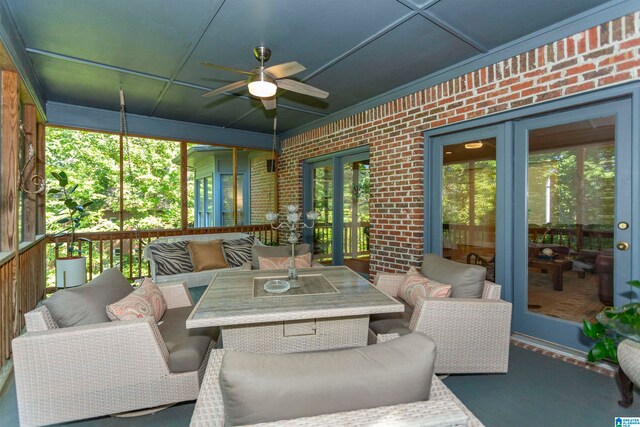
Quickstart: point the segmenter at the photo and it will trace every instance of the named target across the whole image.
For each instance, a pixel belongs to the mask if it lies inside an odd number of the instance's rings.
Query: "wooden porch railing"
[[[370,222],[360,222],[357,226],[356,237],[354,242],[354,227],[349,223],[344,225],[343,230],[343,253],[346,255],[353,255],[355,249],[356,256],[369,255],[369,238],[368,233]],[[330,223],[316,223],[313,231],[315,244],[325,246],[322,253],[326,258],[330,258],[333,252],[333,237],[332,239],[333,225]]]
[[[107,268],[119,268],[128,279],[132,281],[149,275],[149,264],[143,257],[143,251],[145,246],[159,237],[185,235],[210,234],[241,232],[257,236],[263,243],[268,244],[277,240],[277,232],[271,229],[269,224],[243,226],[176,229],[115,231],[111,232],[98,232],[76,233],[77,238],[86,238],[91,242],[79,242],[81,251],[87,259],[87,265],[88,279],[90,280]],[[55,258],[66,255],[66,245],[69,241],[68,236],[56,238],[47,235],[47,262],[48,284],[53,286],[53,278],[55,270]]]
[[[580,249],[599,250],[613,247],[613,230],[602,230],[587,228],[580,224],[572,227],[552,226],[528,227],[529,241],[547,244],[555,244],[567,246],[579,253]],[[495,226],[471,226],[464,224],[443,224],[443,238],[445,242],[455,243],[478,242],[486,243],[495,241]]]

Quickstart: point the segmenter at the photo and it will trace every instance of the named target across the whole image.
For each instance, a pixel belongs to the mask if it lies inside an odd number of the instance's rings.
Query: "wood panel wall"
[[[44,175],[44,126],[37,124],[37,116],[35,107],[28,104],[24,105],[24,118],[23,129],[25,136],[23,148],[21,147],[20,116],[20,78],[14,71],[2,70],[0,74],[0,95],[1,99],[0,122],[0,292],[0,373],[4,372],[11,355],[11,340],[22,332],[24,324],[23,314],[34,308],[45,292],[45,265],[46,241],[42,238],[36,242],[39,218],[41,230],[44,231],[44,195],[25,193],[21,220],[25,245],[21,251],[19,247],[21,237],[19,233],[20,173],[19,150],[25,148],[25,186],[30,190],[34,189],[30,178],[36,173]],[[27,164],[29,157],[29,145],[35,157]],[[43,136],[37,137],[38,128]],[[38,208],[43,213],[38,215]]]
[[[34,308],[41,299],[44,298],[46,289],[45,269],[46,241],[42,238],[38,243],[21,252],[18,257],[17,272],[19,284],[20,282],[19,295],[19,312],[16,320],[17,324],[16,331],[19,333],[24,326],[23,315]]]
[[[16,306],[17,302],[16,273],[17,258],[13,258],[0,266],[0,366],[1,367],[7,362],[11,355],[11,340],[15,337],[16,323]]]
[[[18,166],[19,130],[19,81],[17,73],[9,71],[1,71],[1,94],[2,100],[0,114],[0,190],[1,194],[0,207],[0,222],[1,226],[0,239],[0,252],[16,252],[18,247],[18,199],[17,188]]]
[[[36,113],[36,109],[34,105],[25,104],[23,108],[24,160],[23,170],[21,176],[23,190],[28,190],[23,193],[22,226],[22,239],[25,241],[34,241],[36,234],[36,196],[31,179],[34,175],[36,171],[36,164],[37,160],[36,153],[37,144]]]

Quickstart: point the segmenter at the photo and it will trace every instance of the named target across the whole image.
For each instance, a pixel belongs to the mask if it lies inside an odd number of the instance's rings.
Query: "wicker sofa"
[[[178,372],[172,355],[192,351],[184,347],[184,341],[180,341],[181,327],[193,304],[189,291],[184,283],[159,286],[168,306],[161,324],[157,325],[153,317],[128,321],[112,321],[59,328],[47,306],[43,305],[25,314],[27,332],[13,340],[12,345],[20,425],[27,426],[51,424],[131,411],[197,399],[209,354],[216,342],[208,338],[204,343],[200,342],[200,349],[205,351],[196,370]],[[107,270],[107,275],[117,273]]]
[[[173,243],[186,240],[191,241],[208,241],[216,239],[229,240],[250,237],[245,233],[222,233],[218,234],[181,235],[177,236],[162,237],[155,240],[145,247],[143,255],[150,265],[150,274],[155,283],[165,283],[186,282],[188,287],[208,286],[217,271],[234,270],[251,270],[251,262],[249,262],[241,267],[225,269],[200,271],[201,272],[192,272],[168,275],[159,275],[157,272],[157,266],[153,255],[150,249],[150,246],[157,243]],[[255,244],[261,245],[259,242]]]
[[[419,331],[431,337],[437,345],[438,355],[435,365],[435,374],[480,373],[507,373],[508,367],[512,305],[500,299],[501,286],[483,279],[486,271],[483,267],[460,264],[458,268],[469,268],[478,269],[478,275],[484,282],[480,298],[425,298],[420,308],[412,309],[405,304],[405,312],[398,319],[386,319],[381,322],[389,322],[383,328],[376,328],[373,321],[370,327],[370,342],[382,342],[413,331]],[[376,276],[374,283],[377,287],[388,295],[398,299],[398,291],[405,278],[405,274],[394,274],[384,273]],[[443,278],[434,279],[445,283]],[[442,262],[453,263],[442,258]]]
[[[358,409],[297,418],[258,423],[262,426],[295,427],[302,426],[308,427],[341,426],[400,425],[445,427],[448,426],[460,426],[483,427],[482,423],[445,385],[437,376],[433,375],[428,400],[412,401],[408,403],[389,404],[365,409]],[[233,424],[224,402],[228,397],[223,390],[222,382],[229,383],[228,364],[224,359],[226,351],[222,349],[214,349],[211,353],[207,370],[191,421],[190,427],[215,427]],[[399,371],[392,367],[375,355],[367,354],[362,361],[366,366],[364,371],[372,370],[378,385],[395,381],[394,377],[385,367],[403,376],[414,374],[415,382],[423,379],[424,371],[416,368],[415,359],[423,360],[423,354],[419,350],[414,356],[412,362],[405,363]],[[332,377],[328,381],[314,382],[314,387],[301,392],[299,401],[308,400],[311,406],[317,405],[326,388],[328,393],[336,387]],[[272,381],[262,376],[255,364],[247,367],[246,380],[261,388],[272,386]],[[403,392],[403,386],[398,386],[395,393],[388,389],[381,389],[372,394],[368,390],[357,394],[353,399],[387,399],[392,395]],[[344,363],[349,364],[349,358],[344,358],[350,350],[342,350],[322,354],[335,362],[333,366],[344,368]],[[273,408],[271,412],[292,411],[287,406],[298,406],[286,399],[273,407],[271,401],[265,404]],[[294,361],[292,369],[298,374],[306,378],[304,367]],[[243,394],[255,399],[262,395],[242,387]],[[272,359],[264,363],[271,368],[275,367]],[[394,350],[395,355],[403,355],[402,351]],[[313,365],[313,360],[306,359],[307,365]],[[397,381],[412,388],[405,380]],[[369,380],[364,378],[363,382],[357,381],[361,386]],[[365,351],[372,350],[372,346],[368,346]],[[280,395],[276,393],[276,400],[280,399]],[[272,355],[279,358],[284,355]],[[319,354],[305,353],[314,356]],[[432,372],[432,367],[426,372]]]

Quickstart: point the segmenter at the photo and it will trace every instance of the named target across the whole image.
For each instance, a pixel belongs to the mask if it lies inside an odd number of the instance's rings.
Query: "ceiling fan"
[[[264,106],[267,110],[276,109],[276,104],[275,95],[278,88],[302,94],[319,98],[326,98],[330,93],[295,80],[284,78],[305,70],[305,67],[295,61],[276,65],[267,68],[263,65],[270,59],[271,54],[271,50],[264,46],[258,46],[253,49],[254,57],[260,62],[260,66],[250,71],[245,71],[210,63],[203,62],[202,65],[226,71],[247,75],[247,79],[235,82],[202,94],[203,97],[211,97],[247,85],[251,95],[260,98]]]

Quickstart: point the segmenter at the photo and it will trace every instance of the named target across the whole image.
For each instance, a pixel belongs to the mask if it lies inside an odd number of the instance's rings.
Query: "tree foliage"
[[[91,231],[114,231],[119,229],[120,162],[119,136],[108,134],[49,127],[46,135],[47,185],[56,185],[55,179],[50,172],[65,169],[79,184],[75,195],[80,199],[94,199],[93,209],[96,213],[87,218],[82,230]],[[124,196],[124,229],[176,228],[180,227],[180,164],[173,159],[179,159],[180,149],[178,142],[129,137],[124,140],[123,158]],[[47,224],[53,224],[62,206],[57,198],[47,197]],[[52,232],[61,231],[52,225]],[[192,211],[193,202],[190,197],[189,204]]]

